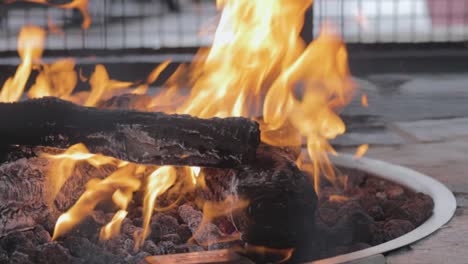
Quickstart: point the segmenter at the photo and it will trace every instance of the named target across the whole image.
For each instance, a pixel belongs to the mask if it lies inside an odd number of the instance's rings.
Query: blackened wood
[[[185,115],[170,115],[162,113],[155,113],[120,110],[106,110],[79,106],[69,102],[50,97],[15,103],[0,103],[0,144],[40,145],[64,148],[77,143],[84,143],[92,152],[99,153],[137,163],[150,164],[206,166],[217,167],[231,167],[251,161],[255,158],[255,152],[260,140],[260,131],[257,123],[244,118],[223,118],[201,119]]]
[[[290,154],[279,148],[262,145],[257,149],[257,157],[255,161],[248,165],[241,166],[240,168],[223,170],[214,168],[207,168],[203,170],[207,189],[202,190],[202,195],[209,200],[221,201],[230,195],[249,202],[248,207],[232,212],[231,216],[235,223],[236,227],[240,232],[242,240],[251,244],[279,248],[293,248],[302,242],[308,236],[313,235],[315,209],[317,205],[317,198],[310,177],[299,170],[290,158]]]
[[[115,168],[108,166],[102,166],[97,169],[85,162],[78,162],[73,173],[64,184],[53,202],[49,203],[51,183],[47,176],[48,171],[50,167],[50,162],[45,158],[37,157],[37,152],[41,152],[47,150],[44,148],[34,149],[19,147],[16,151],[15,157],[20,159],[15,160],[11,160],[0,165],[0,237],[4,236],[12,231],[31,228],[39,224],[51,230],[58,216],[76,202],[84,191],[87,182],[93,178],[103,178],[110,174]],[[49,149],[51,153],[59,151],[56,149]],[[63,175],[55,175],[59,177]]]

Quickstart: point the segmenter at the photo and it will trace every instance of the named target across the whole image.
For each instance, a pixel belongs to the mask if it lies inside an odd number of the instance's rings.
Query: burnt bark
[[[244,118],[220,118],[202,119],[184,115],[170,115],[162,113],[99,109],[79,106],[72,103],[55,98],[44,98],[15,103],[0,103],[0,145],[21,145],[48,146],[60,148],[65,148],[77,143],[84,143],[93,153],[99,153],[136,163],[162,165],[183,165],[221,167],[232,167],[252,161],[255,157],[255,153],[260,141],[260,131],[257,123]]]
[[[233,211],[231,217],[241,235],[242,240],[251,244],[260,245],[276,248],[291,248],[296,246],[313,233],[314,225],[314,216],[317,203],[317,198],[311,182],[309,176],[299,170],[290,158],[290,154],[283,149],[261,145],[257,151],[257,159],[250,164],[239,167],[241,168],[223,170],[214,168],[204,169],[205,179],[207,188],[201,191],[205,199],[219,201],[231,195],[249,202],[247,207],[237,211]]]

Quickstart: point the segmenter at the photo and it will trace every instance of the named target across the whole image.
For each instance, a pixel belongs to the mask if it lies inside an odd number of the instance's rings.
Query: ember
[[[144,83],[122,82],[111,78],[103,65],[97,65],[89,81],[76,71],[74,59],[63,59],[47,65],[40,61],[45,34],[43,29],[30,26],[24,28],[19,35],[18,49],[22,62],[14,76],[7,80],[0,92],[0,141],[4,158],[0,168],[0,258],[11,262],[86,263],[138,263],[148,256],[218,250],[229,260],[240,260],[242,255],[257,262],[275,262],[311,260],[360,249],[390,240],[412,230],[431,215],[433,204],[429,197],[377,178],[344,168],[337,172],[328,158],[336,152],[328,141],[344,133],[345,126],[338,113],[351,99],[355,89],[348,69],[346,48],[328,24],[317,39],[307,47],[299,36],[303,21],[302,16],[313,0],[278,1],[220,0],[216,3],[223,10],[212,47],[200,51],[190,67],[181,66],[155,97],[147,94],[149,87],[169,64],[169,60],[156,67]],[[83,27],[88,28],[90,21],[86,0],[56,6],[67,9],[76,8],[84,15]],[[78,78],[90,84],[90,91],[74,91]],[[33,86],[25,87],[33,68],[39,72]],[[369,145],[361,145],[356,152],[356,159],[364,155]],[[178,80],[185,77],[191,89],[187,94]],[[362,97],[362,103],[367,107],[367,97]],[[23,93],[31,99],[21,101]],[[145,261],[161,261],[153,257]],[[45,0],[32,2],[48,4]]]

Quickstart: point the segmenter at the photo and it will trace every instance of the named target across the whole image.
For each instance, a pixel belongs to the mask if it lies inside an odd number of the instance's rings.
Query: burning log
[[[295,164],[290,158],[290,153],[284,149],[261,145],[257,151],[257,158],[253,163],[233,169],[224,170],[213,168],[204,168],[206,186],[203,190],[203,196],[208,200],[219,201],[233,195],[240,200],[248,201],[248,207],[234,211],[230,215],[241,235],[241,239],[251,244],[277,248],[291,248],[301,243],[306,236],[312,234],[314,226],[314,216],[317,203],[317,197],[309,177],[297,168]]]
[[[245,118],[224,118],[201,119],[185,115],[170,115],[162,113],[154,113],[119,110],[106,110],[83,107],[55,98],[44,98],[16,103],[0,103],[0,144],[7,145],[17,144],[21,145],[46,146],[64,148],[77,143],[83,143],[89,147],[92,152],[99,153],[136,163],[151,164],[204,166],[219,167],[231,167],[245,163],[254,159],[256,150],[260,140],[260,133],[258,124]]]
[[[279,248],[288,248],[293,247],[303,239],[305,233],[309,233],[313,228],[313,221],[317,198],[307,176],[301,172],[287,156],[287,152],[280,149],[262,145],[257,152],[257,158],[254,163],[234,169],[204,168],[206,188],[196,189],[196,194],[208,201],[215,202],[223,201],[228,197],[235,197],[249,202],[246,207],[239,207],[235,210],[230,211],[230,216],[240,234],[243,241],[253,244]],[[114,169],[111,165],[97,169],[85,162],[78,163],[73,173],[63,185],[55,200],[51,205],[46,202],[48,189],[46,173],[48,168],[48,160],[42,157],[29,157],[3,163],[0,167],[0,222],[5,224],[0,225],[0,237],[12,231],[30,228],[38,224],[45,226],[48,230],[52,230],[52,226],[60,213],[69,208],[83,192],[87,181],[93,178],[101,178],[110,174]],[[195,233],[200,224],[201,218],[192,223],[188,223],[195,239],[200,238],[200,243],[208,246],[219,238],[211,235],[212,228],[199,228],[197,232],[211,232],[210,234]],[[48,148],[39,148],[40,151],[56,152],[59,150]],[[25,155],[32,156],[28,148]]]

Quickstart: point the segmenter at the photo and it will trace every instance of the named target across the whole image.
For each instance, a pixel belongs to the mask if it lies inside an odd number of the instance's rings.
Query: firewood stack
[[[317,198],[308,176],[296,167],[293,155],[280,148],[260,144],[260,131],[257,123],[245,118],[223,118],[201,119],[190,116],[116,109],[115,100],[101,104],[102,108],[91,108],[79,106],[56,98],[43,98],[14,103],[0,103],[0,222],[0,263],[4,252],[9,259],[43,261],[44,255],[38,253],[38,248],[55,256],[48,261],[54,263],[73,260],[79,263],[111,263],[120,260],[79,236],[95,236],[107,216],[93,215],[68,236],[57,242],[50,242],[50,234],[59,215],[72,206],[83,192],[86,184],[91,178],[103,178],[116,168],[105,166],[98,169],[80,162],[51,205],[47,200],[48,186],[46,174],[49,164],[39,153],[59,153],[76,143],[84,143],[92,153],[101,153],[121,160],[152,166],[157,165],[200,166],[205,176],[206,185],[190,194],[193,200],[200,199],[216,202],[231,197],[248,202],[247,206],[232,212],[225,220],[226,224],[216,225],[202,234],[195,230],[200,224],[200,212],[193,203],[183,199],[186,204],[172,210],[173,216],[155,213],[152,223],[152,233],[141,249],[139,255],[134,251],[130,237],[141,222],[141,218],[125,219],[122,228],[122,236],[114,241],[96,242],[102,249],[117,247],[129,254],[125,261],[135,262],[143,256],[176,253],[176,249],[167,244],[189,239],[203,249],[219,249],[229,247],[236,243],[245,243],[272,248],[294,248],[313,232]],[[233,242],[212,243],[217,240],[209,239],[210,245],[200,240],[217,233],[239,233],[239,238]],[[174,232],[166,230],[168,226],[157,221],[183,222],[182,227],[174,225]],[[194,246],[180,252],[199,250]],[[43,234],[41,240],[32,234]],[[37,243],[35,251],[28,248]]]

